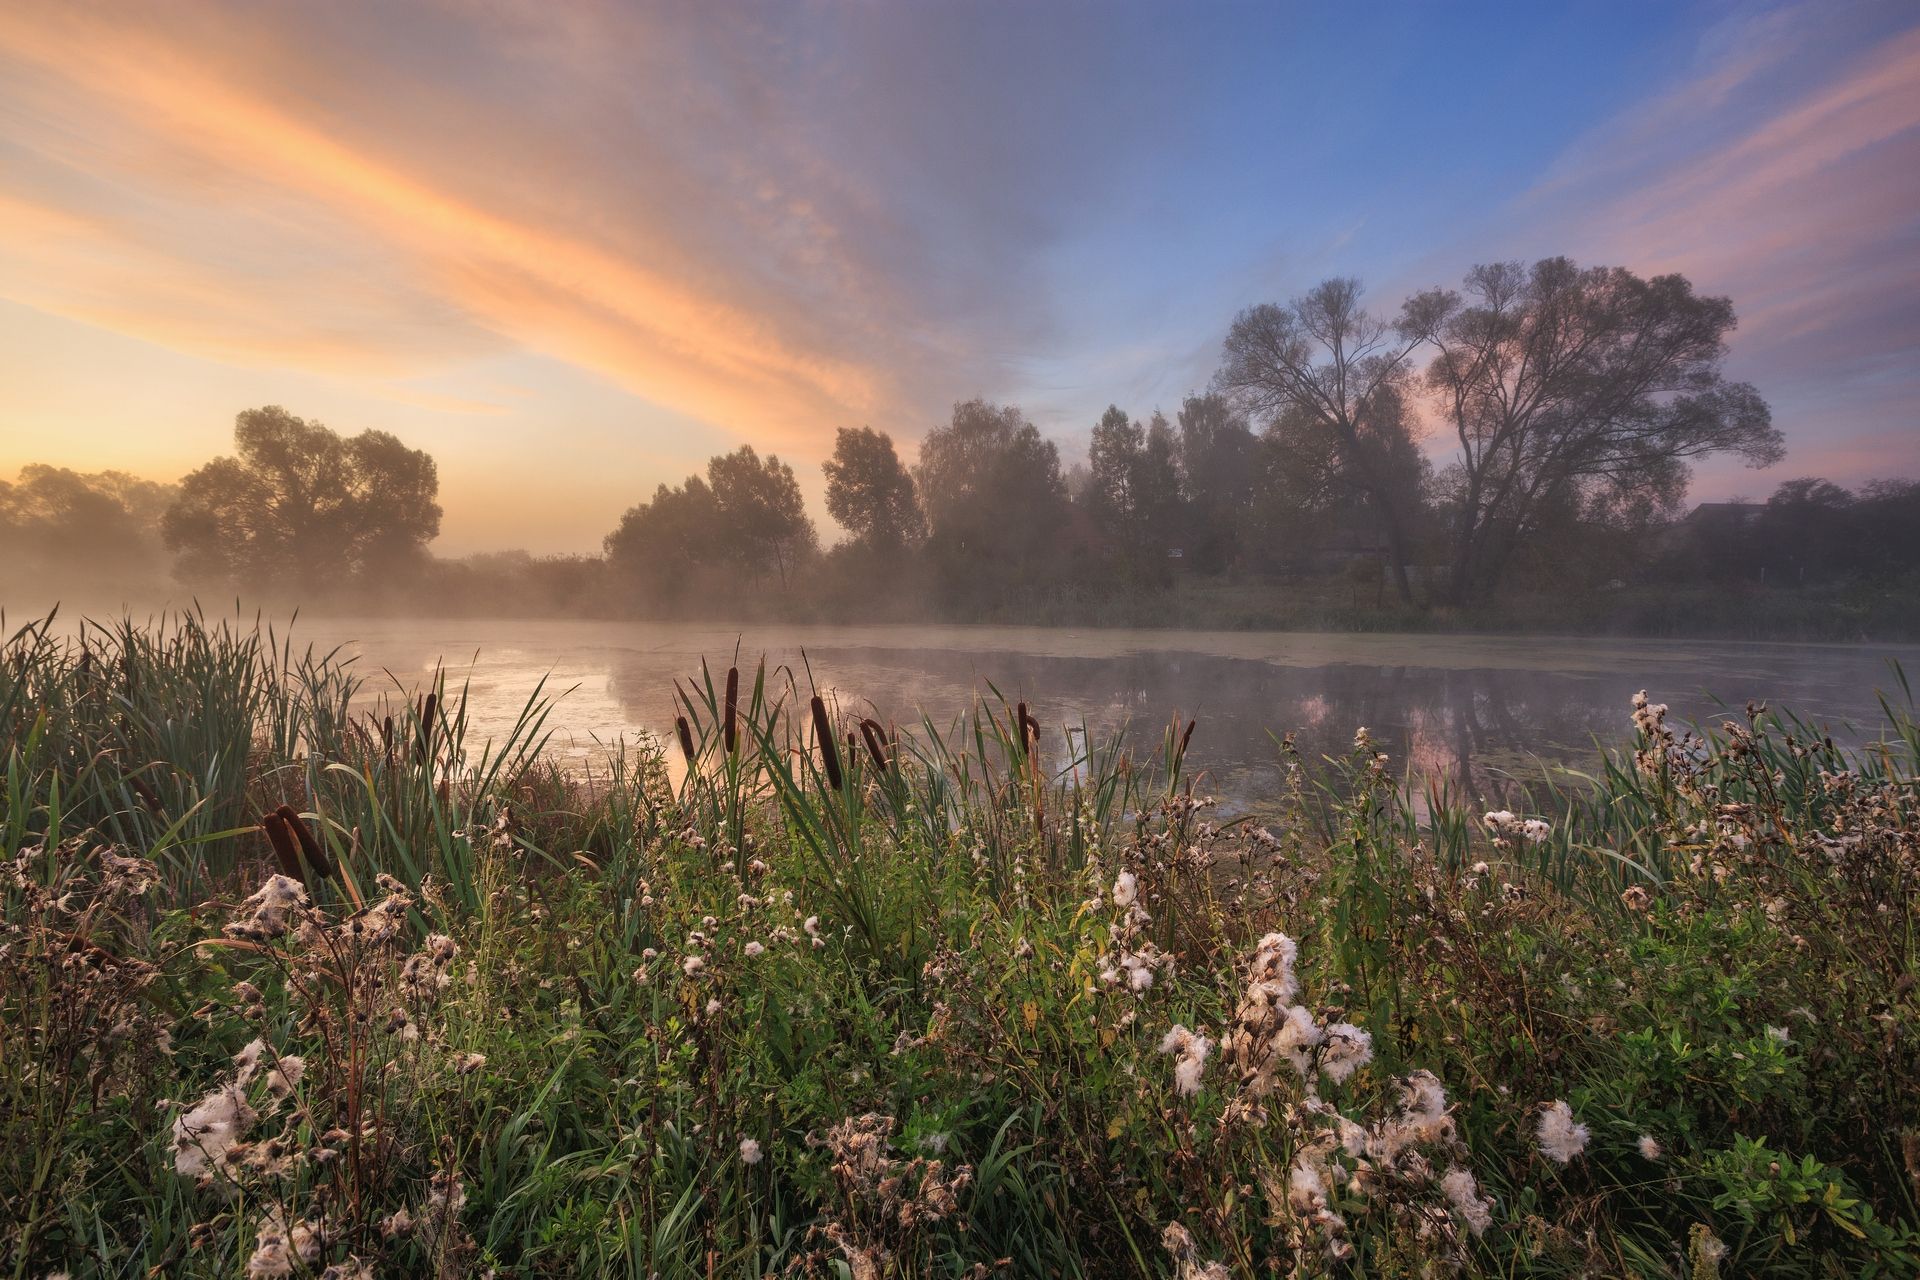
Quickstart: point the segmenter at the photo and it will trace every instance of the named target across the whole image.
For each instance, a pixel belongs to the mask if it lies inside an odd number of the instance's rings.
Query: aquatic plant
[[[458,683],[378,694],[338,656],[195,614],[145,625],[19,628],[0,651],[0,1196],[0,1258],[11,1275],[626,1274],[1218,1276],[1912,1273],[1920,1264],[1919,998],[1920,736],[1908,702],[1889,699],[1880,740],[1849,751],[1795,718],[1759,706],[1698,730],[1638,701],[1591,778],[1538,787],[1490,813],[1403,776],[1363,730],[1346,759],[1315,767],[1281,738],[1271,805],[1223,816],[1185,765],[1194,722],[1175,718],[1155,746],[1041,727],[1044,710],[988,694],[954,725],[899,731],[785,668],[695,672],[675,696],[675,743],[620,743],[575,774],[545,752],[551,700],[537,694],[505,737],[475,744]]]

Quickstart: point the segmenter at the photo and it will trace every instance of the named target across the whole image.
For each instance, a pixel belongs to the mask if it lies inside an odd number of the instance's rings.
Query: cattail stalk
[[[424,764],[431,758],[434,736],[434,719],[438,703],[437,693],[430,692],[425,697],[420,709],[420,728],[416,751],[417,759]]]
[[[264,816],[260,825],[274,852],[282,873],[303,883],[309,879],[301,864],[295,839],[284,818],[277,811]]]
[[[830,787],[836,791],[842,790],[843,780],[838,751],[829,717],[823,699],[817,694],[811,698],[811,710],[815,734],[820,746],[823,765]]]
[[[286,825],[295,838],[306,861],[318,876],[332,879],[333,871],[330,860],[300,814],[289,805],[283,804],[274,812]]]
[[[1041,727],[1037,718],[1029,713],[1026,705],[1023,701],[1019,706],[1020,731],[1024,750],[1030,751],[1038,747]]]
[[[860,731],[865,744],[877,770],[883,773],[887,771],[889,763],[888,754],[884,748],[884,731],[878,722],[869,718],[860,721]]]
[[[158,796],[148,785],[136,775],[129,774],[126,779],[130,787],[140,799],[146,808],[156,817],[164,817],[163,808]]]
[[[735,755],[737,748],[737,735],[739,671],[736,666],[729,668],[726,684],[723,731],[724,746],[729,756]]]

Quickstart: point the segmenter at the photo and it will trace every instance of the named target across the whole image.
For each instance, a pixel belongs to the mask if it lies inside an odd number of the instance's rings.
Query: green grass
[[[1640,736],[1529,803],[1545,834],[1506,836],[1360,741],[1345,761],[1309,762],[1279,742],[1286,782],[1257,821],[1218,816],[1184,766],[1185,725],[1146,742],[1024,727],[1021,709],[991,696],[953,725],[862,726],[826,705],[834,764],[819,744],[805,671],[741,669],[730,736],[726,675],[691,671],[678,691],[687,744],[629,744],[579,778],[544,753],[551,701],[537,694],[504,740],[472,743],[460,687],[373,696],[340,660],[263,629],[188,616],[59,634],[44,620],[15,631],[0,652],[0,1026],[0,1275],[463,1274],[689,1276],[1911,1275],[1920,1264],[1920,1005],[1915,998],[1920,736],[1905,689],[1889,699],[1880,741],[1843,751],[1783,713],[1757,712],[1690,740],[1648,708]],[[255,823],[283,802],[299,812],[337,874],[277,859]],[[287,925],[229,930],[276,869],[310,880]],[[1564,1164],[1537,1141],[1542,1114],[1558,1100],[1587,1138]],[[1185,1092],[1162,1041],[1177,1023],[1210,1043]],[[238,1144],[175,1128],[245,1102]],[[1298,945],[1297,993],[1277,976],[1277,931]],[[1346,1074],[1336,1043],[1370,1035],[1370,1060]],[[1275,1041],[1293,1005],[1321,1043]],[[1420,1072],[1444,1090],[1444,1109],[1407,1100]]]

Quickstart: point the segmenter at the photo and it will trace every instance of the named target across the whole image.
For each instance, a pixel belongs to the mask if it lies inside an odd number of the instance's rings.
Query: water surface
[[[1455,774],[1484,792],[1508,775],[1538,776],[1544,763],[1590,761],[1595,738],[1614,744],[1628,733],[1628,700],[1640,688],[1684,718],[1714,722],[1753,699],[1793,708],[1853,743],[1879,732],[1878,690],[1898,690],[1891,663],[1920,674],[1920,646],[1831,645],[1495,636],[1279,633],[944,626],[732,626],[561,620],[303,619],[295,635],[323,645],[341,644],[374,689],[420,685],[442,664],[453,681],[467,680],[475,732],[503,734],[542,679],[559,700],[550,722],[560,749],[580,762],[620,737],[671,733],[673,681],[696,673],[703,658],[720,674],[738,650],[748,671],[760,656],[881,722],[916,723],[922,710],[943,726],[992,686],[1031,705],[1057,745],[1061,726],[1086,724],[1097,733],[1130,725],[1147,753],[1174,712],[1198,720],[1189,760],[1227,800],[1250,804],[1274,793],[1279,775],[1273,735],[1291,732],[1309,755],[1343,753],[1360,725],[1401,765]]]

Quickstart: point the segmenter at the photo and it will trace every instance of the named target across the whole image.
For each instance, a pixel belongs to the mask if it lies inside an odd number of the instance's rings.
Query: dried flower
[[[1476,1178],[1469,1170],[1454,1165],[1441,1179],[1441,1188],[1449,1203],[1475,1236],[1481,1235],[1492,1223],[1491,1202],[1479,1195]]]
[[[1176,1055],[1174,1070],[1176,1092],[1184,1097],[1198,1093],[1206,1060],[1211,1050],[1211,1042],[1205,1037],[1189,1030],[1184,1025],[1175,1024],[1162,1040],[1159,1050],[1162,1054]]]
[[[1372,1060],[1373,1048],[1370,1032],[1351,1023],[1342,1022],[1326,1026],[1320,1060],[1320,1070],[1337,1084],[1343,1083],[1353,1074]]]
[[[1564,1166],[1584,1151],[1590,1136],[1587,1126],[1575,1122],[1571,1109],[1565,1101],[1555,1100],[1543,1109],[1537,1128],[1537,1140],[1541,1154]]]

